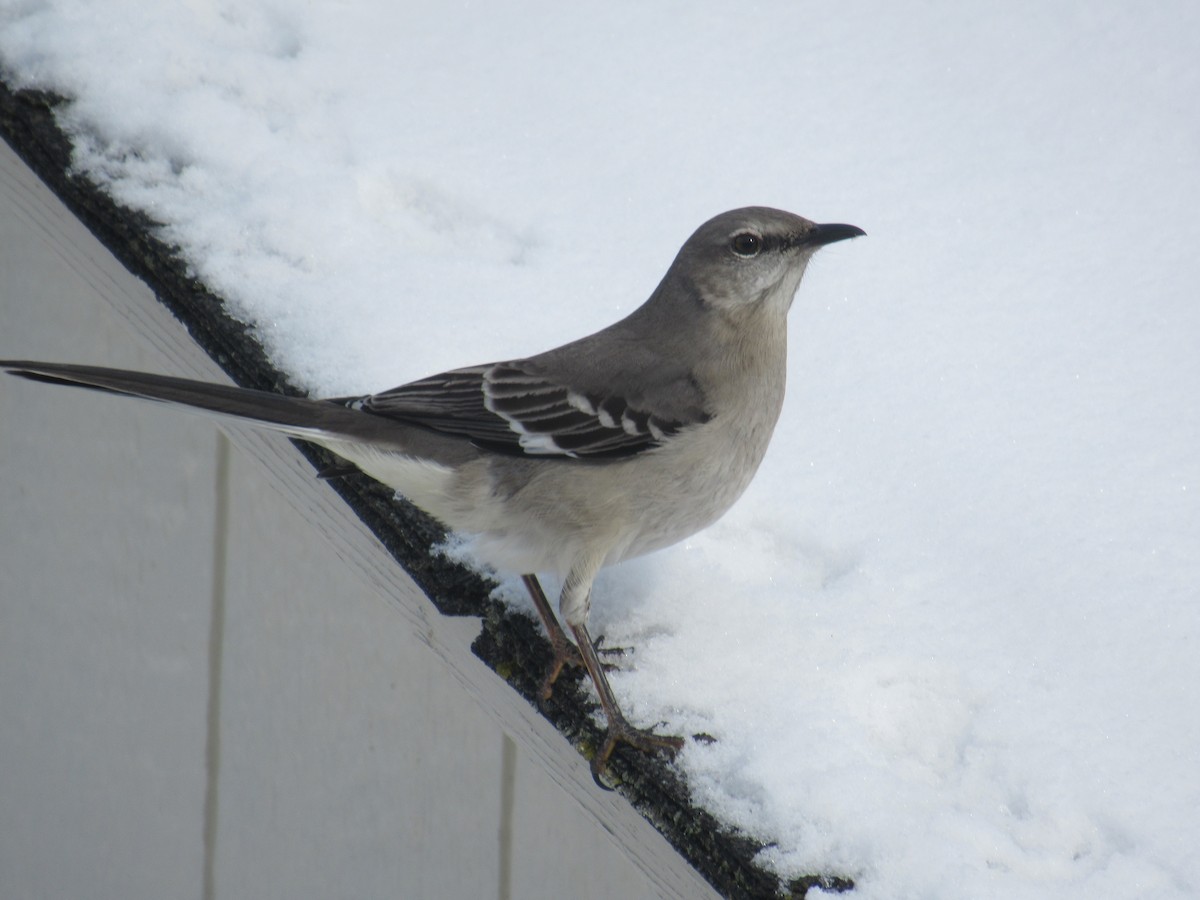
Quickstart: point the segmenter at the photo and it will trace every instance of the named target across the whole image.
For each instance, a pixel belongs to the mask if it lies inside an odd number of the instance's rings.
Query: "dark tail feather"
[[[261,391],[148,373],[89,366],[23,361],[0,361],[0,368],[29,380],[87,388],[104,392],[181,405],[221,415],[259,422],[299,436],[322,434],[354,437],[379,436],[381,421],[335,402],[292,397]]]

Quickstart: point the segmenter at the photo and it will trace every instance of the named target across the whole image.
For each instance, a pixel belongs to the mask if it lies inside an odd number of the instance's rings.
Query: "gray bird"
[[[324,447],[396,491],[455,531],[479,535],[478,554],[501,570],[521,573],[549,635],[555,655],[541,692],[547,698],[563,665],[583,663],[594,684],[608,723],[606,741],[591,763],[597,783],[617,742],[674,753],[683,740],[631,726],[618,706],[586,626],[593,583],[601,567],[672,545],[713,523],[741,496],[762,460],[782,407],[786,378],[786,317],[808,262],[817,248],[866,233],[845,224],[818,224],[775,208],[749,207],[717,215],[689,237],[651,297],[629,316],[597,333],[529,358],[456,369],[369,396],[328,400],[306,399],[151,374],[94,367],[22,361],[0,361],[0,367],[27,378],[183,405],[259,423]],[[576,639],[572,645],[540,587],[536,573],[555,572],[563,581],[558,610]]]

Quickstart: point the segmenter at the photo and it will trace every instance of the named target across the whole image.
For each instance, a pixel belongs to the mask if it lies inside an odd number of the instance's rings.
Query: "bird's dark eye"
[[[742,232],[735,235],[731,241],[731,248],[735,254],[747,258],[754,257],[761,251],[763,242],[759,235],[749,232]]]

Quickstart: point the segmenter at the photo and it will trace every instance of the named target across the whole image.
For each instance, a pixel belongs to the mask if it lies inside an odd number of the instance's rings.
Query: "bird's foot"
[[[578,648],[565,637],[560,631],[558,635],[550,634],[553,656],[551,662],[539,691],[539,696],[542,701],[548,700],[552,696],[554,684],[566,666],[581,667],[585,665],[583,658]]]
[[[672,759],[684,745],[683,737],[657,734],[647,729],[640,729],[633,726],[621,716],[610,718],[604,742],[599,751],[592,758],[590,765],[593,779],[598,786],[605,790],[614,790],[603,782],[602,777],[607,770],[608,762],[617,745],[623,743],[647,753],[663,752]]]
[[[622,657],[627,655],[631,652],[631,648],[625,647],[610,647],[604,646],[605,638],[603,634],[595,639],[594,644],[596,650],[599,655],[609,657]],[[613,671],[619,668],[615,665],[606,664],[604,668],[608,671]]]
[[[543,701],[550,699],[553,693],[553,686],[565,667],[587,668],[581,652],[560,630],[557,636],[552,632],[550,638],[553,651],[553,656],[539,691],[539,698]],[[609,657],[624,656],[629,652],[627,648],[619,647],[608,648],[599,646],[603,640],[603,635],[595,642],[598,655]],[[603,671],[610,672],[620,670],[616,663],[602,662],[601,667]]]

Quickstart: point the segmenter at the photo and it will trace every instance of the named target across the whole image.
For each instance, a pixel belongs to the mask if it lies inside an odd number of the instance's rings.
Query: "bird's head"
[[[821,246],[866,234],[861,228],[844,224],[819,224],[787,212],[765,207],[747,207],[723,213],[702,224],[683,245],[669,273],[690,283],[690,292],[709,307],[733,315],[766,305],[786,314],[791,304],[809,259]]]

